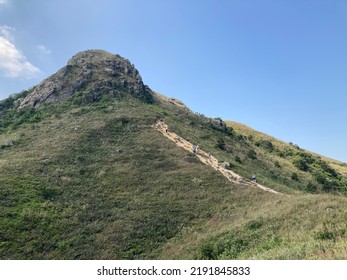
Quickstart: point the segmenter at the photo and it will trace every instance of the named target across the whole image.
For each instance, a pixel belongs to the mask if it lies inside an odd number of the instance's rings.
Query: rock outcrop
[[[107,95],[117,98],[122,98],[126,93],[150,103],[154,99],[151,90],[143,84],[142,79],[138,71],[130,61],[118,55],[114,55],[101,50],[89,50],[77,54],[68,61],[67,65],[35,87],[34,91],[20,101],[19,109],[26,107],[37,107],[43,104],[60,102],[77,96],[82,102],[87,103],[99,101],[103,96]]]

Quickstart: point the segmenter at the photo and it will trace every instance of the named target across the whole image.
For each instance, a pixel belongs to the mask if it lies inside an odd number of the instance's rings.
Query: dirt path
[[[247,186],[254,187],[276,194],[282,194],[272,189],[267,187],[260,184],[246,179],[231,170],[227,169],[220,165],[217,159],[212,155],[207,153],[200,149],[194,154],[200,159],[200,161],[218,171],[230,181],[239,184]],[[158,121],[154,126],[154,128],[162,133],[166,137],[176,143],[176,145],[192,153],[193,153],[193,145],[189,142],[183,138],[177,135],[176,133],[169,131],[168,127],[169,126],[162,121]]]

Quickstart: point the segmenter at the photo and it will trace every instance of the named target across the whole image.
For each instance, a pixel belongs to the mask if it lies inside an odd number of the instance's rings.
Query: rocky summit
[[[19,101],[19,109],[27,107],[38,107],[43,104],[60,102],[71,98],[78,94],[83,103],[87,103],[99,101],[104,95],[120,98],[128,93],[135,97],[143,100],[147,102],[151,102],[153,98],[151,91],[148,87],[144,85],[141,77],[138,71],[130,61],[119,56],[100,50],[90,50],[78,53],[72,57],[64,67],[54,74],[37,85],[31,94]]]

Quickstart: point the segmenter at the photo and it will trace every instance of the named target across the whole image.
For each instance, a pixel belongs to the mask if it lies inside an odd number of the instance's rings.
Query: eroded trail
[[[227,169],[220,165],[218,161],[215,157],[208,153],[200,149],[195,154],[199,159],[200,161],[218,171],[230,181],[239,184],[247,186],[254,187],[276,194],[282,194],[270,188],[264,186],[260,184],[246,179],[231,170]],[[162,133],[166,137],[176,143],[176,145],[192,153],[193,153],[193,144],[189,142],[175,133],[169,130],[168,125],[162,121],[158,121],[154,126],[154,128]]]

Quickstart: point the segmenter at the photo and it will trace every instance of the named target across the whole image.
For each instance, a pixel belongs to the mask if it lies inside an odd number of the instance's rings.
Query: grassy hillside
[[[231,121],[226,121],[227,125],[233,128],[237,133],[245,135],[254,139],[261,140],[265,140],[270,141],[283,150],[292,148],[293,147],[297,147],[295,144],[291,143],[286,143],[271,136],[265,134],[261,132],[255,130],[243,124],[237,122]],[[323,155],[319,155],[309,151],[304,151],[316,156],[320,157],[324,160],[327,161],[329,165],[335,169],[338,172],[345,175],[347,174],[347,163],[342,162],[326,157]]]
[[[50,116],[35,124],[23,124],[16,129],[1,135],[1,142],[10,138],[14,145],[3,147],[0,155],[1,173],[0,177],[1,207],[0,254],[2,258],[39,258],[90,259],[115,258],[119,259],[148,258],[153,250],[174,236],[184,228],[189,227],[209,218],[232,187],[223,177],[199,163],[193,155],[186,153],[167,141],[151,127],[157,116],[159,107],[144,104],[132,98],[114,102],[94,104],[90,106],[80,107],[59,105],[37,110]]]
[[[17,109],[16,101],[29,95],[35,88],[0,102],[0,259],[344,259],[347,255],[347,225],[346,170],[344,164],[305,151],[294,145],[286,144],[236,123],[228,123],[193,113],[179,101],[154,93],[150,102],[124,92],[120,95],[105,95],[91,102],[82,102],[83,91],[60,103],[43,104],[37,108]],[[158,119],[164,120],[170,130],[217,158],[221,162],[230,162],[231,169],[248,179],[255,173],[260,183],[285,195],[278,195],[231,182],[215,170],[200,162],[194,154],[178,147],[152,127]]]
[[[244,136],[255,151],[260,153],[269,160],[273,161],[274,165],[281,169],[285,165],[284,170],[291,172],[290,177],[295,180],[301,183],[301,189],[310,193],[316,193],[325,192],[346,194],[347,178],[347,164],[307,151],[292,143],[285,143],[265,134],[256,131],[244,125],[235,122],[227,122],[228,126],[233,127],[237,133]]]
[[[297,181],[286,178],[294,168],[283,158],[280,162],[279,177],[266,176],[276,169],[272,157],[240,137],[238,132],[217,126],[210,119],[193,114],[186,109],[170,102],[147,104],[130,97],[119,100],[109,100],[82,106],[77,106],[67,102],[31,110],[25,114],[41,116],[40,120],[32,121],[30,117],[16,127],[3,125],[4,132],[0,135],[0,143],[12,141],[12,145],[3,145],[0,155],[0,197],[1,201],[0,222],[0,255],[2,259],[98,259],[197,258],[201,259],[236,258],[262,258],[266,259],[287,258],[343,258],[346,253],[346,197],[328,194],[307,195],[302,192],[300,184],[309,180],[309,174],[297,170],[301,180]],[[164,118],[171,129],[210,152],[223,161],[230,160],[234,169],[247,176],[256,170],[261,180],[279,190],[291,193],[290,197],[279,196],[232,184],[219,174],[198,161],[194,155],[178,148],[151,127],[157,118]],[[247,153],[251,148],[257,152],[257,159],[248,158]],[[14,122],[22,113],[12,115]],[[224,149],[220,146],[221,138],[225,142]],[[281,183],[285,178],[290,184]],[[263,175],[259,172],[268,168]]]

